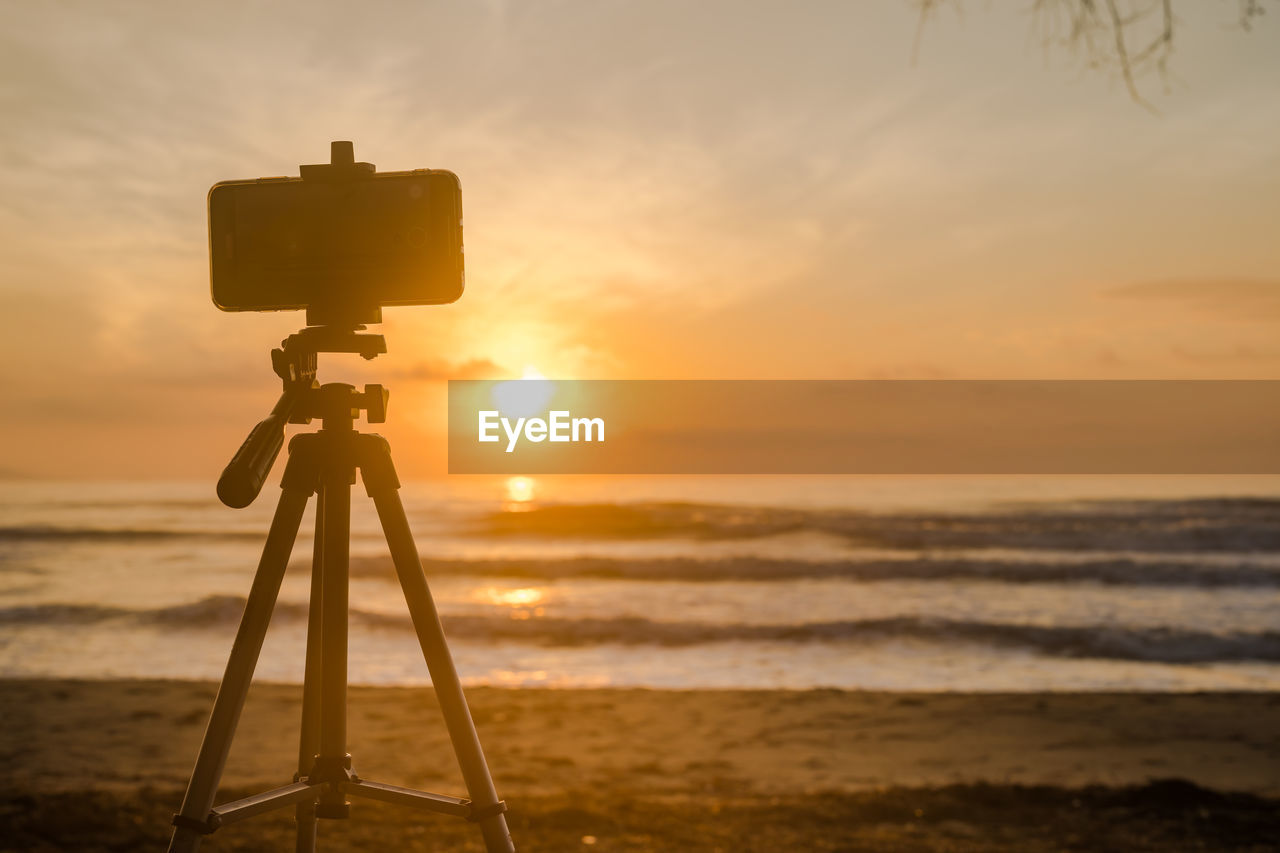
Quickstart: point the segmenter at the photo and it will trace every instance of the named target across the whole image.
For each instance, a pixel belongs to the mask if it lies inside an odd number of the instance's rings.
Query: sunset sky
[[[1235,24],[1236,2],[1182,2],[1170,77],[1138,80],[1159,115],[1134,104],[1117,78],[1060,49],[1043,51],[1024,4],[971,3],[928,24],[913,62],[918,16],[907,0],[854,3],[491,2],[467,4],[121,4],[4,2],[0,49],[0,379],[7,400],[0,418],[0,475],[214,478],[246,431],[275,401],[267,351],[304,322],[301,313],[221,314],[208,299],[205,195],[216,180],[297,173],[298,164],[326,161],[330,139],[354,139],[356,156],[385,169],[449,168],[461,176],[466,223],[467,293],[455,306],[387,310],[390,355],[363,366],[344,356],[322,359],[323,378],[382,382],[392,388],[390,436],[402,470],[414,475],[442,472],[444,379],[517,376],[530,366],[553,378],[1278,378],[1280,367],[1280,21],[1263,19],[1247,34]]]

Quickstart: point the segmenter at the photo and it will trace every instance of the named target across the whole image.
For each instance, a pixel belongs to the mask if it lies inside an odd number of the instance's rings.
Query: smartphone
[[[375,173],[357,179],[337,181],[313,180],[291,177],[219,182],[208,193],[211,294],[216,307],[226,311],[263,311],[444,304],[457,300],[464,290],[461,190],[457,176],[448,170],[421,170]]]

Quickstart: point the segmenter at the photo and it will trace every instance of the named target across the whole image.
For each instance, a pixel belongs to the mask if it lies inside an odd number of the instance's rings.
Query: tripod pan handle
[[[226,505],[233,508],[244,508],[251,504],[259,493],[284,442],[284,425],[287,419],[279,417],[274,414],[256,425],[224,470],[217,484],[217,493],[220,500]]]

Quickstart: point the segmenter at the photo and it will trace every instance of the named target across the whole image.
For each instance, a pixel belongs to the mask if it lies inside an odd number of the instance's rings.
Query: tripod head
[[[272,354],[272,367],[283,383],[283,393],[267,418],[255,426],[221,475],[216,491],[227,506],[244,507],[253,502],[283,444],[284,424],[324,419],[324,429],[345,428],[364,410],[371,424],[384,420],[388,393],[380,385],[368,385],[362,393],[347,385],[319,385],[315,377],[318,352],[356,353],[369,360],[387,351],[382,335],[363,333],[365,323],[381,323],[383,305],[438,305],[459,299],[464,287],[460,182],[451,171],[427,169],[379,173],[372,163],[356,161],[351,141],[333,141],[329,163],[300,165],[299,176],[218,182],[209,191],[210,280],[213,302],[224,311],[306,310],[307,327],[287,338]]]
[[[309,326],[288,337],[271,354],[273,371],[282,379],[282,394],[268,416],[254,427],[224,470],[217,484],[217,495],[226,506],[240,508],[250,505],[259,493],[283,445],[286,423],[305,424],[320,417],[325,429],[351,429],[353,421],[363,410],[369,423],[385,422],[389,392],[379,384],[366,385],[362,393],[350,385],[331,383],[321,386],[317,379],[318,353],[325,352],[358,354],[368,361],[386,352],[385,337],[379,334],[362,333],[363,324]]]

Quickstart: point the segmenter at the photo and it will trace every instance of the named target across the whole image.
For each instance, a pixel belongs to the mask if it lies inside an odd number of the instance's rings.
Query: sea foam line
[[[579,619],[456,614],[443,617],[450,638],[486,643],[511,642],[554,647],[580,647],[612,644],[633,646],[686,647],[712,643],[745,642],[778,644],[833,643],[856,645],[890,641],[941,644],[965,643],[991,647],[1025,650],[1052,657],[1105,659],[1184,664],[1232,661],[1280,662],[1280,631],[1211,633],[1170,627],[1055,626],[997,623],[914,616],[786,624],[723,624],[699,622],[666,622],[637,617]],[[0,627],[91,625],[114,622],[174,630],[197,630],[232,626],[239,620],[246,599],[239,596],[213,596],[191,603],[151,609],[134,609],[86,604],[38,604],[0,609]],[[407,616],[354,609],[350,614],[352,622],[367,629],[410,633],[413,627]],[[307,607],[297,603],[280,603],[275,619],[298,624],[306,621]]]

